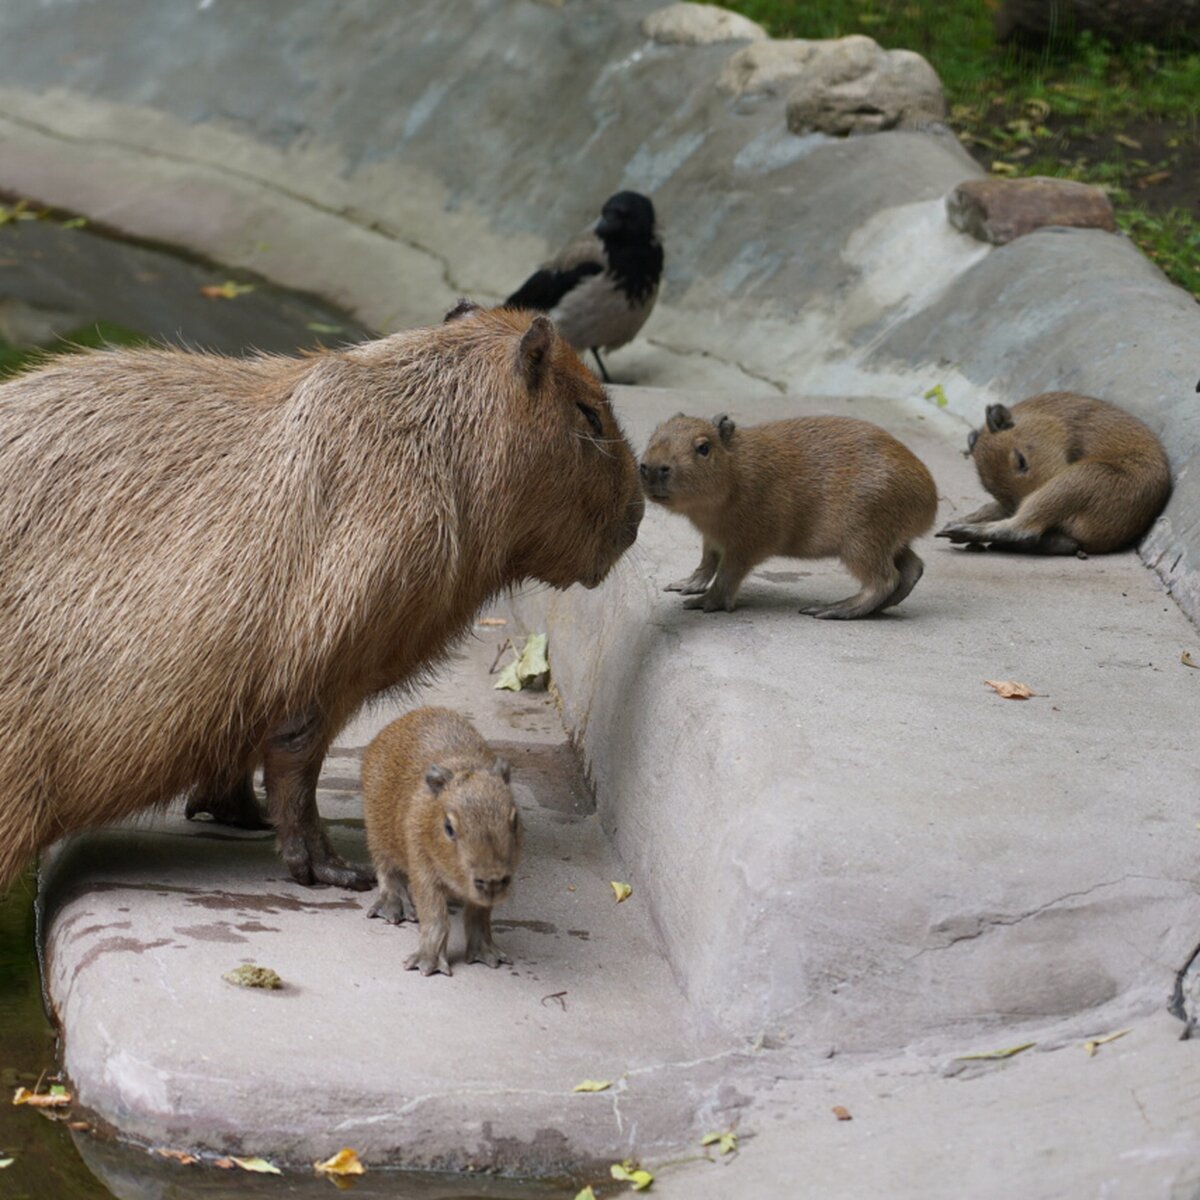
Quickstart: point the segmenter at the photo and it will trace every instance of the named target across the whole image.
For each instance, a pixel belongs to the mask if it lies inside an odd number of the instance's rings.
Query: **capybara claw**
[[[373,868],[349,864],[335,855],[321,860],[314,859],[309,863],[307,873],[308,878],[303,878],[293,869],[293,877],[299,882],[307,885],[322,884],[358,891],[366,891],[376,886],[376,874]]]
[[[409,970],[419,969],[423,976],[441,973],[452,977],[452,971],[444,954],[438,956],[426,955],[416,952],[405,961],[405,968]]]
[[[395,925],[403,923],[407,916],[402,898],[395,896],[379,896],[367,912],[367,918],[380,917],[390,924]]]
[[[468,963],[482,963],[495,970],[502,964],[511,964],[513,959],[492,942],[477,947],[469,948],[466,957]]]

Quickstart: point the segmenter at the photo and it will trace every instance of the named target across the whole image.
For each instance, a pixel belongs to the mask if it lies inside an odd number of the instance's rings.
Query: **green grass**
[[[6,378],[43,363],[56,355],[75,352],[81,349],[148,344],[146,338],[113,322],[99,321],[71,331],[49,345],[39,347],[19,346],[0,340],[0,379]]]
[[[906,47],[922,53],[940,74],[946,93],[949,122],[980,162],[1000,175],[1060,175],[1105,187],[1113,202],[1120,224],[1173,280],[1200,297],[1200,53],[1193,47],[1109,46],[1085,33],[1037,52],[999,45],[994,38],[991,11],[981,0],[725,0],[726,5],[760,22],[775,37],[828,38],[863,32],[888,48]],[[1174,178],[1174,190],[1162,190],[1162,183]]]

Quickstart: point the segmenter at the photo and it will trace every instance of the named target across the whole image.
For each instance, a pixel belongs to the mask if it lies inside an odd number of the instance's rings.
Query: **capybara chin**
[[[862,585],[860,591],[839,602],[806,606],[799,611],[824,619],[854,619],[902,602],[922,576],[923,564],[908,543],[931,528],[937,507],[936,489],[928,470],[907,448],[880,427],[858,419],[822,416],[788,419],[740,428],[725,414],[709,420],[678,414],[655,429],[639,467],[643,487],[649,499],[690,519],[703,536],[702,560],[692,575],[666,587],[690,596],[684,607],[733,611],[741,581],[757,565],[773,555],[808,559],[837,556]]]
[[[958,543],[981,543],[1042,554],[1104,553],[1125,547],[1146,531],[1166,503],[1171,487],[1169,464],[1159,440],[1143,422],[1111,403],[1071,393],[1057,392],[1037,395],[1011,406],[988,405],[984,427],[968,434],[968,447],[983,485],[995,500],[943,529],[937,534]]]
[[[345,865],[332,851],[319,821],[314,788],[330,739],[369,695],[403,684],[440,659],[486,599],[525,579],[596,586],[635,538],[642,510],[634,459],[599,384],[545,317],[461,304],[445,324],[305,357],[233,358],[171,350],[120,350],[68,356],[0,388],[0,891],[39,848],[68,832],[111,821],[194,788],[245,794],[244,775],[260,761],[280,851],[295,880],[370,887],[372,872]]]
[[[415,916],[420,925],[419,948],[405,960],[406,968],[448,975],[449,900],[462,902],[467,963],[482,962],[493,968],[512,960],[492,941],[491,908],[508,896],[522,849],[522,823],[511,793],[509,763],[495,755],[467,719],[446,708],[422,707],[388,724],[367,747],[362,764],[363,809],[369,848],[379,878],[380,894],[368,914],[398,924]]]

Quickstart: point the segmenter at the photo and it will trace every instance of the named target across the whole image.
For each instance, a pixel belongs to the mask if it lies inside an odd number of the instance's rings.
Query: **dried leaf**
[[[315,333],[331,335],[339,334],[344,332],[344,327],[339,325],[313,321],[307,323],[307,329]]]
[[[627,883],[615,881],[610,881],[610,886],[612,889],[618,904],[628,899],[632,892],[632,887]]]
[[[24,1087],[17,1087],[12,1102],[14,1106],[25,1105],[36,1108],[52,1108],[69,1106],[72,1101],[72,1095],[63,1087],[57,1085],[50,1089],[48,1093],[35,1093]]]
[[[1180,659],[1181,663],[1187,667],[1200,668],[1200,664],[1195,661],[1187,650],[1184,650],[1181,654]]]
[[[87,219],[83,217],[75,217],[62,222],[61,227],[66,230],[79,229],[86,227],[88,223]]]
[[[192,1165],[199,1161],[197,1157],[184,1151],[160,1147],[153,1150],[153,1153],[163,1158],[178,1162],[183,1165]]]
[[[5,1169],[11,1166],[15,1160],[13,1157],[4,1157],[0,1159],[0,1169]]]
[[[334,1177],[359,1176],[365,1173],[365,1167],[359,1158],[357,1152],[351,1148],[343,1148],[327,1160],[313,1163],[315,1171],[319,1174]]]
[[[573,1087],[572,1091],[576,1093],[591,1093],[602,1092],[611,1088],[611,1082],[606,1080],[605,1081],[589,1079],[585,1079]]]
[[[507,625],[507,619],[498,617],[482,617],[477,622],[478,625],[486,627],[503,627]]]
[[[1013,681],[984,680],[986,685],[993,688],[1001,698],[1023,700],[1037,695],[1026,684]]]
[[[832,1107],[832,1111],[838,1121],[849,1121],[853,1119],[852,1115],[848,1109],[841,1105],[836,1105]]]
[[[732,1131],[706,1133],[701,1140],[701,1147],[707,1147],[714,1144],[718,1145],[719,1151],[722,1155],[734,1152],[737,1148],[737,1135]]]
[[[494,686],[495,689],[506,689],[516,692],[524,689],[541,690],[547,686],[549,677],[549,665],[547,655],[547,634],[532,634],[527,636],[522,650],[517,660],[502,671]]]
[[[248,1172],[262,1174],[281,1175],[282,1171],[271,1163],[260,1157],[252,1157],[246,1158],[235,1156],[229,1156],[232,1163]]]
[[[241,987],[264,989],[277,989],[282,988],[283,984],[279,975],[272,969],[251,964],[243,964],[237,968],[223,974],[222,978],[226,981]]]
[[[1011,176],[1016,176],[1019,172],[1019,168],[1014,164],[998,160],[991,163],[991,172],[996,175]]]
[[[1171,170],[1158,170],[1150,173],[1137,179],[1135,185],[1138,189],[1143,190],[1165,182],[1173,176]]]
[[[1036,1043],[1030,1042],[998,1050],[968,1054],[956,1056],[956,1061],[987,1060],[997,1060],[1011,1057],[1033,1047]]]
[[[1119,132],[1113,135],[1113,140],[1119,144],[1129,149],[1140,150],[1143,148],[1142,143],[1128,135]]]
[[[927,400],[934,400],[939,408],[948,406],[948,399],[942,385],[938,384],[923,393],[923,398]]]
[[[627,1159],[621,1163],[610,1166],[610,1173],[613,1179],[630,1183],[634,1191],[643,1191],[648,1189],[653,1182],[653,1175],[649,1172],[636,1166],[631,1160]]]
[[[228,280],[218,285],[205,285],[199,289],[201,294],[210,299],[232,299],[255,290],[255,285],[249,284],[240,284],[232,280]]]
[[[1107,1044],[1125,1036],[1133,1030],[1126,1028],[1098,1038],[1088,1040],[1084,1043],[1084,1047],[1089,1057],[1094,1056],[1096,1050],[1099,1046]]]

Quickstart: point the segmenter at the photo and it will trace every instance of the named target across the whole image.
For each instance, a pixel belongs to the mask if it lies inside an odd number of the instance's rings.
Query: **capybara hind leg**
[[[416,921],[415,909],[409,895],[405,874],[397,868],[387,868],[380,871],[380,894],[367,913],[368,918],[381,917],[390,924],[400,924],[407,920]]]
[[[685,595],[703,594],[717,570],[720,556],[716,548],[705,539],[700,563],[691,576],[668,584],[663,590],[679,592]]]
[[[270,824],[265,820],[259,808],[253,785],[252,775],[248,772],[233,787],[212,785],[196,787],[188,796],[185,811],[186,819],[191,820],[200,814],[207,814],[217,823],[249,830],[263,830],[271,828]]]
[[[864,585],[859,592],[841,601],[828,605],[820,604],[807,606],[801,609],[802,613],[821,619],[857,619],[868,615],[885,606],[901,585],[901,573],[891,561],[885,560],[881,563],[876,561],[857,559],[845,559],[845,564]]]
[[[895,564],[900,574],[900,583],[881,607],[885,608],[897,605],[908,596],[922,576],[924,568],[923,562],[910,547],[905,546],[896,556]]]
[[[954,538],[952,531],[964,529],[964,527],[1002,520],[1011,515],[1011,511],[998,501],[992,501],[969,514],[965,515],[957,521],[948,523],[934,536],[941,537],[947,537],[953,540],[963,540]]]
[[[497,968],[503,963],[511,963],[512,959],[494,943],[492,936],[490,909],[467,902],[464,906],[463,918],[466,937],[466,947],[465,962],[470,963],[481,962],[492,968]]]
[[[276,830],[280,853],[294,879],[304,885],[324,883],[356,890],[367,890],[375,884],[373,869],[349,865],[335,853],[320,822],[316,801],[316,787],[326,743],[323,728],[318,718],[310,716],[296,721],[271,735],[267,742],[264,760],[264,775],[270,818]]]

